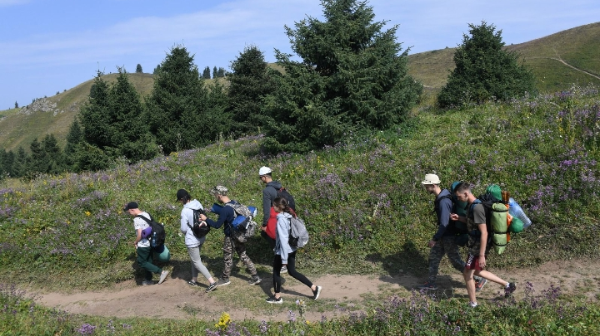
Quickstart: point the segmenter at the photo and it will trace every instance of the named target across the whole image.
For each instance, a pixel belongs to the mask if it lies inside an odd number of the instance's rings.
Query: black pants
[[[287,263],[288,274],[309,287],[312,287],[313,283],[302,274],[296,271],[295,264],[296,250],[288,255],[288,265]],[[273,284],[275,293],[280,293],[281,289],[281,275],[282,260],[280,255],[275,255],[273,266]]]

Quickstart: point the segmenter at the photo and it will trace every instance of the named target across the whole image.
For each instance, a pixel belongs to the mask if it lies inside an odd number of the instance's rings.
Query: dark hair
[[[461,182],[454,188],[454,192],[457,193],[461,193],[466,191],[470,191],[471,187],[471,186],[469,183],[465,182]]]
[[[273,200],[272,205],[274,206],[278,206],[276,207],[282,208],[283,211],[289,213],[293,214],[293,210],[289,207],[289,203],[288,202],[285,198],[281,197],[277,197]]]
[[[177,192],[177,201],[183,201],[184,204],[190,201],[191,199],[191,197],[189,193],[184,189],[179,189]]]

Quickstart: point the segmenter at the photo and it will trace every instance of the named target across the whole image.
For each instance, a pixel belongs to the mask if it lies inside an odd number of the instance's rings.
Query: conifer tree
[[[19,105],[17,101],[15,103],[15,109],[18,109],[19,107]]]
[[[523,64],[519,65],[518,54],[505,50],[500,30],[496,31],[495,26],[483,22],[480,26],[469,24],[469,35],[463,34],[463,43],[457,49],[454,55],[455,68],[449,76],[447,84],[443,87],[438,96],[438,103],[440,107],[448,107],[466,105],[473,103],[482,103],[491,99],[506,100],[515,97],[522,97],[526,92],[535,93],[535,82],[533,74]]]
[[[217,77],[221,78],[225,77],[226,73],[225,69],[221,67],[219,67],[217,73]]]
[[[203,71],[202,78],[206,79],[210,79],[211,77],[210,73],[210,69],[207,65]]]
[[[204,81],[200,77],[192,55],[190,55],[185,47],[174,47],[161,64],[161,72],[156,76],[153,91],[146,101],[147,107],[147,118],[151,133],[156,137],[157,144],[161,146],[165,154],[184,149],[192,148],[215,140],[221,130],[228,129],[229,119],[223,112],[224,106],[222,89],[217,85],[209,92],[204,86]],[[208,100],[220,104],[215,105]],[[210,70],[207,66],[208,71],[210,77]]]
[[[43,149],[47,156],[48,163],[48,167],[45,173],[53,174],[57,174],[65,170],[65,165],[64,156],[62,151],[58,145],[58,141],[53,134],[50,134],[45,136],[41,144]]]
[[[417,101],[423,88],[407,74],[407,50],[402,52],[401,44],[396,41],[396,26],[384,31],[385,22],[375,22],[373,9],[365,1],[351,0],[322,0],[324,21],[309,17],[295,24],[295,30],[286,26],[286,32],[291,42],[293,50],[302,61],[293,61],[290,55],[275,51],[278,64],[284,68],[285,75],[274,77],[276,90],[265,99],[264,112],[268,117],[266,125],[267,134],[264,144],[266,149],[272,151],[307,151],[327,145],[333,145],[343,139],[351,130],[364,129],[387,129],[404,121],[410,109]]]
[[[137,64],[136,69],[136,73],[143,73],[143,70],[141,64]]]
[[[69,129],[69,133],[67,134],[66,143],[64,150],[65,160],[65,164],[69,170],[78,171],[76,167],[77,157],[77,150],[79,145],[84,142],[83,132],[77,119],[75,119],[71,125]]]
[[[21,177],[28,176],[30,171],[29,167],[29,163],[30,159],[29,157],[23,148],[24,147],[20,147],[18,148],[16,156],[13,167],[14,173],[13,177]]]
[[[267,63],[264,59],[264,54],[255,46],[247,46],[231,64],[232,71],[229,75],[229,91],[228,89],[229,103],[228,112],[231,113],[233,120],[232,132],[236,135],[240,135],[257,132],[263,121],[261,114],[261,109],[262,99],[267,95],[273,92],[274,86],[272,78],[273,73],[268,71]]]
[[[30,145],[31,157],[29,163],[29,173],[33,175],[41,173],[48,173],[50,165],[51,165],[49,157],[43,147],[41,143],[36,138],[32,141]]]
[[[212,77],[213,79],[218,78],[218,70],[216,66],[213,67]]]

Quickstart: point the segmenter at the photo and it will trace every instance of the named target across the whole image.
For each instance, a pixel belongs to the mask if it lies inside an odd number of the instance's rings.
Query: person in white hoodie
[[[281,287],[281,270],[282,266],[287,266],[288,274],[312,289],[313,300],[317,300],[323,287],[314,285],[307,277],[296,271],[295,266],[296,254],[296,250],[289,245],[290,220],[292,216],[296,217],[294,211],[290,208],[286,199],[282,197],[278,197],[273,200],[273,207],[277,215],[276,236],[275,249],[274,247],[275,256],[273,264],[273,279],[274,295],[266,300],[267,303],[280,304],[284,302],[280,295]]]
[[[192,279],[187,283],[192,286],[199,286],[197,279],[199,271],[209,282],[209,285],[205,291],[207,293],[213,290],[217,287],[217,281],[215,281],[208,270],[202,262],[200,255],[200,251],[204,242],[205,242],[206,236],[199,238],[196,237],[193,232],[192,227],[194,223],[194,210],[203,210],[201,203],[195,199],[192,200],[190,194],[184,189],[177,190],[177,201],[182,203],[183,207],[181,213],[180,231],[185,235],[185,242],[191,261]]]

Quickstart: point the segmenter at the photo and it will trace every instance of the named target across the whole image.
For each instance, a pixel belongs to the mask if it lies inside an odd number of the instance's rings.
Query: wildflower
[[[87,216],[91,216],[91,212],[90,211],[86,211],[85,214]]]
[[[221,329],[221,330],[225,330],[231,321],[229,313],[223,312],[217,324],[215,324],[215,327]]]

